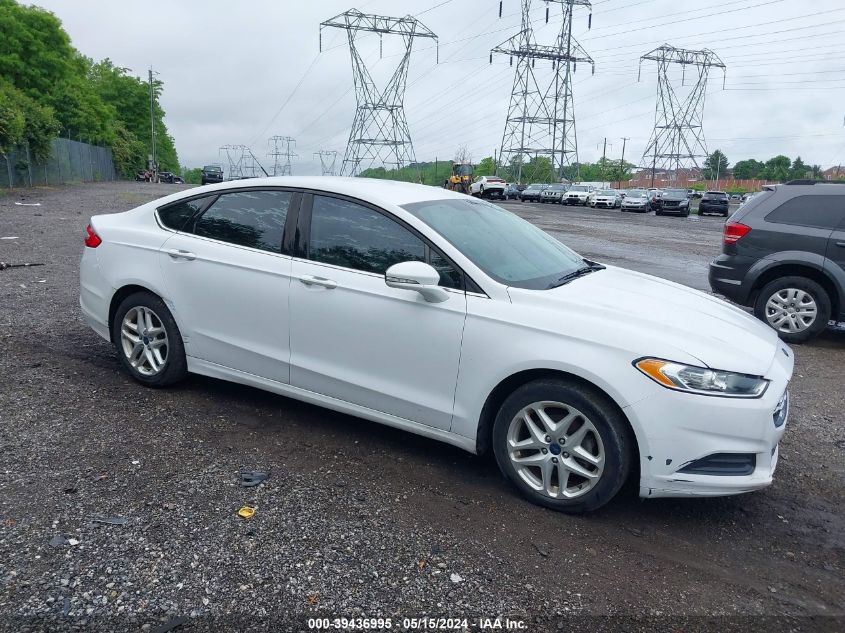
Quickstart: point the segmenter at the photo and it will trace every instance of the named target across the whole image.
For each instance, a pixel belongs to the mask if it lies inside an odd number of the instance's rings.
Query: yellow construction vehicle
[[[451,176],[447,180],[445,184],[445,188],[450,190],[464,193],[470,195],[470,187],[472,182],[473,172],[473,165],[467,161],[462,161],[453,163]]]

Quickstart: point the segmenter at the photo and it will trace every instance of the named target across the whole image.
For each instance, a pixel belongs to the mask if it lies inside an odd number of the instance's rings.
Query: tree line
[[[52,139],[59,136],[112,148],[116,170],[127,177],[144,168],[151,145],[150,100],[148,83],[130,74],[132,69],[117,67],[109,58],[97,62],[83,55],[72,46],[70,38],[55,15],[38,7],[21,5],[13,0],[0,0],[0,151],[5,155],[14,148],[28,146],[32,157],[39,162],[49,159]],[[156,155],[160,169],[179,172],[179,164],[174,142],[164,122],[164,112],[158,103],[163,82],[153,81],[155,100],[153,116],[156,133]]]
[[[764,180],[778,182],[808,178],[821,179],[823,170],[820,165],[808,165],[798,156],[794,160],[784,155],[777,155],[765,161],[754,159],[746,159],[736,162],[732,168],[724,153],[717,149],[708,156],[703,166],[702,177],[707,180],[711,180],[732,178],[738,180]]]

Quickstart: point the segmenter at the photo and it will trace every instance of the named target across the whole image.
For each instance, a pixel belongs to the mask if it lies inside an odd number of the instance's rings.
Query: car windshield
[[[579,255],[529,222],[497,206],[484,201],[469,198],[436,200],[406,204],[402,207],[425,223],[455,247],[475,265],[496,281],[505,285],[529,289],[545,289],[558,285],[565,276],[585,268],[588,264]]]
[[[666,189],[663,195],[666,197],[687,197],[687,190],[683,189]]]
[[[584,192],[588,191],[588,188],[584,186],[572,186],[569,191],[580,192]]]
[[[562,191],[566,190],[566,186],[561,184],[553,184],[548,187],[547,190],[558,191]]]
[[[221,172],[222,174],[222,168],[221,168],[217,166],[205,166],[204,168],[203,166],[203,171],[210,172]]]
[[[633,190],[628,193],[626,197],[631,198],[642,198],[647,197],[647,192],[642,190]]]
[[[597,196],[612,196],[616,195],[616,192],[612,190],[601,190],[597,192],[596,193]]]
[[[542,184],[532,184],[527,187],[527,189],[533,190],[542,189],[546,187],[546,185]]]

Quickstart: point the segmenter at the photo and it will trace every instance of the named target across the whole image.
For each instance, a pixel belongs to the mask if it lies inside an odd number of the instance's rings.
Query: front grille
[[[715,453],[690,463],[685,466],[677,472],[681,473],[719,476],[743,476],[752,474],[756,466],[756,455],[752,453],[743,454],[725,453]]]
[[[666,207],[678,207],[680,203],[679,202],[671,201],[667,201],[662,204]]]

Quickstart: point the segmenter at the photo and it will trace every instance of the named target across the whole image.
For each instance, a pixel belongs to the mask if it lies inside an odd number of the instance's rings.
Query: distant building
[[[822,172],[822,179],[827,180],[832,180],[845,179],[845,166],[839,165],[830,168]]]

